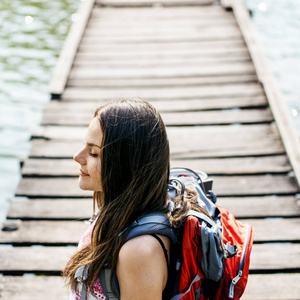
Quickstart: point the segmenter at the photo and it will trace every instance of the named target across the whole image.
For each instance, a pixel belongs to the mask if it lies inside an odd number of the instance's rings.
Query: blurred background
[[[14,195],[15,190],[21,177],[20,162],[27,157],[30,149],[30,133],[32,128],[40,123],[45,103],[50,101],[48,87],[51,75],[71,23],[78,21],[77,8],[80,0],[1,0],[0,5],[0,224],[4,221],[10,200]],[[270,66],[277,80],[289,109],[300,138],[300,90],[299,86],[300,78],[300,0],[245,0],[245,4],[252,12],[252,21],[259,35],[259,39]]]

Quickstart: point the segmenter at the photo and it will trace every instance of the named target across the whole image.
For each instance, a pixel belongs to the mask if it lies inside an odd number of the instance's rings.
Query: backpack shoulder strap
[[[150,213],[143,216],[139,218],[135,221],[127,228],[120,234],[123,234],[126,230],[128,233],[124,241],[126,242],[131,239],[138,236],[150,234],[158,234],[163,235],[169,237],[172,243],[177,243],[177,236],[175,232],[171,226],[169,222],[168,216],[164,213],[154,212],[155,213]]]
[[[125,242],[133,238],[143,235],[151,235],[155,237],[155,235],[163,235],[169,237],[172,243],[176,243],[178,242],[176,233],[171,226],[167,215],[163,213],[154,212],[145,215],[139,218],[133,222],[130,226],[120,233],[120,235],[127,233],[125,240]],[[110,279],[111,269],[104,269],[100,271],[99,277],[101,284],[102,288],[108,300],[116,300],[120,299],[120,291],[117,277],[115,269],[113,272],[113,285],[114,291],[117,297],[113,296],[113,293],[110,287]]]

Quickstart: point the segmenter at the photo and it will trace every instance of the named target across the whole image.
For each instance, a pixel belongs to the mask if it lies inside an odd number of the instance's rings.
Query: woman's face
[[[80,164],[79,177],[79,187],[84,190],[102,191],[101,174],[101,147],[103,135],[98,118],[94,118],[91,122],[88,128],[85,141],[85,145],[79,152],[75,154],[73,158],[76,162]]]

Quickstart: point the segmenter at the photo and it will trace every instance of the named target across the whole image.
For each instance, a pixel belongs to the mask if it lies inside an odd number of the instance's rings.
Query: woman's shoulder
[[[161,245],[153,236],[147,235],[143,235],[134,238],[125,243],[122,247],[119,254],[117,268],[117,275],[119,282],[122,295],[129,295],[123,299],[135,299],[135,295],[143,295],[151,290],[151,293],[147,295],[153,299],[158,299],[157,297],[162,294],[166,284],[168,276],[168,267],[166,261],[164,252]],[[170,243],[167,237],[159,236],[163,242],[167,250],[169,251]]]
[[[160,243],[153,236],[149,235],[143,235],[134,238],[126,242],[122,247],[119,254],[119,260],[132,260],[136,261],[139,260],[144,261],[144,259],[152,259],[156,257],[161,257],[165,260],[164,252]],[[169,238],[165,236],[159,235],[159,237],[163,243],[165,248],[169,251],[170,247],[170,242]]]

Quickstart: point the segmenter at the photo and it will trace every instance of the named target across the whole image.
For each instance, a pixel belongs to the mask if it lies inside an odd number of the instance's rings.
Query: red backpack
[[[190,169],[182,168],[175,168],[170,171],[169,195],[170,201],[168,206],[171,213],[176,209],[176,204],[172,201],[178,196],[184,197],[187,188],[196,192],[197,198],[194,203],[205,209],[206,214],[193,210],[189,210],[184,219],[177,228],[171,227],[168,215],[161,213],[151,213],[140,217],[120,234],[126,234],[125,242],[137,236],[148,234],[156,234],[168,236],[172,242],[170,270],[167,286],[164,292],[163,300],[211,300],[240,299],[246,287],[249,271],[250,257],[253,241],[253,229],[249,224],[244,225],[236,220],[234,216],[225,209],[216,205],[216,197],[211,190],[212,183],[204,172],[196,172]],[[110,287],[110,276],[111,270],[107,268],[100,271],[100,281],[107,300],[120,299],[120,294],[116,271],[113,270],[113,293]],[[75,278],[85,283],[88,270],[88,266],[78,268]],[[86,299],[86,286],[83,287],[81,299]]]
[[[211,188],[211,181],[206,180],[206,174],[188,169],[176,169],[171,169],[171,179],[170,184],[178,192],[178,179],[184,190],[187,184],[185,183],[189,181],[189,188],[196,190],[199,196],[197,200],[199,205],[207,211],[211,217],[211,220],[201,213],[194,211],[189,212],[185,222],[181,243],[182,260],[179,277],[178,294],[170,299],[174,300],[180,299],[185,300],[192,300],[196,299],[205,300],[211,300],[240,299],[246,287],[249,271],[250,258],[253,242],[253,228],[248,224],[243,225],[241,222],[237,221],[233,215],[225,209],[216,205],[216,196],[210,191],[206,192],[206,188]],[[174,189],[170,186],[169,190]],[[181,189],[180,193],[184,193]]]

